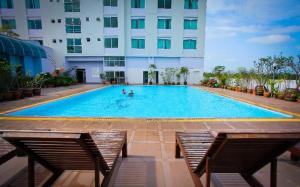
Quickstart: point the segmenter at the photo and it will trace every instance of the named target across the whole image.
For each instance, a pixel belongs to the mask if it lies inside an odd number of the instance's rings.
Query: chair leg
[[[127,157],[127,140],[125,140],[125,142],[122,148],[122,156],[123,158]]]
[[[209,156],[206,160],[206,187],[210,187],[211,176],[210,165],[210,159]]]
[[[175,151],[175,158],[180,158],[181,154],[180,156],[180,147],[177,141],[177,140],[176,138]]]
[[[270,186],[272,187],[276,187],[277,185],[277,159],[275,158],[271,161],[270,174]]]
[[[41,186],[46,187],[51,187],[52,185],[59,177],[63,172],[63,170],[55,170],[57,171],[52,171],[53,173],[53,175]]]
[[[99,162],[98,158],[96,158],[95,163],[95,187],[100,187],[100,178],[99,173],[100,175],[99,171],[100,167],[99,169]]]
[[[33,160],[32,156],[28,155],[28,187],[34,187],[34,179],[35,181],[34,177],[35,173],[34,172],[34,158]]]

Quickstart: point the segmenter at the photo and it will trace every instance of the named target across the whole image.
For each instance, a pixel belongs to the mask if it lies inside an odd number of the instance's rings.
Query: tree
[[[156,72],[155,71],[157,68],[155,64],[150,64],[148,68],[149,69],[148,74],[149,79],[149,83],[152,84],[155,78]]]
[[[186,84],[187,86],[187,79],[189,72],[188,68],[186,67],[182,67],[180,68],[180,72],[183,76],[185,86]]]
[[[266,83],[271,75],[273,71],[273,62],[272,57],[268,57],[264,58],[260,58],[259,61],[254,61],[254,65],[257,76],[256,75],[256,80],[259,85],[257,86],[265,86]]]
[[[8,27],[4,25],[5,26],[0,27],[0,33],[11,37],[17,38],[20,36],[18,34],[12,31],[13,30]]]
[[[296,62],[294,62],[292,57],[289,57],[287,61],[288,68],[289,66],[292,71],[295,77],[296,83],[296,88],[299,89],[300,85],[300,55],[298,55],[298,62],[294,61]]]

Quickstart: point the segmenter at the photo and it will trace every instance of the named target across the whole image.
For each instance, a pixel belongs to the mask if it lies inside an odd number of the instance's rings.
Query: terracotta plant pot
[[[263,96],[264,91],[264,87],[262,86],[257,86],[256,85],[255,90],[256,95],[261,96]]]
[[[33,88],[25,88],[24,87],[23,92],[24,97],[32,97],[33,95]]]
[[[41,95],[41,89],[39,88],[34,88],[33,91],[33,95]]]
[[[264,96],[266,97],[270,97],[271,95],[272,94],[268,92],[264,92]]]
[[[300,103],[300,98],[299,99],[298,97],[297,102]]]
[[[13,91],[14,97],[14,98],[18,100],[19,99],[23,98],[23,90],[15,90],[17,91]]]
[[[251,94],[253,93],[253,89],[247,89],[247,91],[250,95]]]
[[[14,96],[13,92],[6,92],[3,94],[3,98],[5,101],[9,101],[14,100]]]

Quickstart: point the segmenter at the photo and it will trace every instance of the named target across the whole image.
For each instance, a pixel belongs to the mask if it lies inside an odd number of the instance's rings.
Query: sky
[[[278,55],[282,52],[286,56],[294,56],[295,60],[300,54],[300,0],[207,0],[206,36],[205,47],[205,60],[204,67],[205,71],[211,71],[216,65],[223,65],[228,70],[234,71],[239,67],[244,67],[248,68],[253,67],[253,61],[262,57]]]

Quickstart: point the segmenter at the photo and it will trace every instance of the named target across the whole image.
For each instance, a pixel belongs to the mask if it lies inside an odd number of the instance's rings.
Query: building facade
[[[10,28],[19,35],[21,39],[33,40],[38,41],[44,45],[53,49],[53,53],[51,57],[56,64],[56,68],[72,69],[80,81],[91,83],[101,82],[100,73],[105,73],[108,79],[115,79],[120,82],[124,81],[135,84],[148,82],[148,68],[150,64],[155,64],[157,68],[156,82],[163,83],[160,72],[164,72],[165,68],[176,68],[185,67],[189,68],[188,83],[199,83],[202,77],[204,60],[205,30],[206,0],[0,0],[1,26]]]

